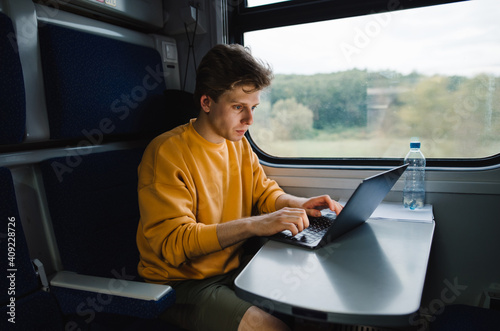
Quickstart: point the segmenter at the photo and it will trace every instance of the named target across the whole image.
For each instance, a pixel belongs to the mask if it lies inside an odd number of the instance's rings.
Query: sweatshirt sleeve
[[[141,219],[139,225],[142,229],[143,236],[151,250],[159,258],[172,266],[177,267],[188,261],[197,257],[221,250],[216,231],[216,224],[209,224],[197,223],[193,213],[195,201],[194,191],[190,189],[189,177],[180,167],[164,157],[159,152],[154,155],[145,154],[139,168],[139,184],[138,191]]]

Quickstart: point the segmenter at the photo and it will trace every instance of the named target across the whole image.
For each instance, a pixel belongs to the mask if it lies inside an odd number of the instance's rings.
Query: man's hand
[[[301,198],[286,194],[285,194],[276,199],[276,208],[279,209],[285,207],[300,208],[305,210],[308,215],[315,217],[321,216],[321,210],[328,208],[338,214],[343,210],[343,206],[336,201],[332,200],[329,195],[324,195],[316,197],[308,198]]]
[[[321,210],[328,208],[333,211],[338,215],[342,211],[343,207],[341,204],[336,201],[331,199],[327,194],[322,196],[314,197],[307,200],[302,206],[306,211],[308,215],[317,217],[321,216]]]
[[[269,214],[262,215],[257,217],[251,218],[253,230],[256,236],[269,236],[282,231],[287,230],[291,231],[294,236],[309,226],[309,221],[304,209],[300,208],[293,208],[285,207],[281,209]]]
[[[337,202],[333,200],[327,195],[309,198],[301,198],[286,194],[279,197],[276,201],[276,211],[272,213],[247,218],[219,224],[217,226],[217,232],[220,245],[224,248],[254,236],[269,236],[285,230],[290,230],[293,236],[302,231],[309,226],[309,222],[308,215],[315,217],[321,216],[321,210],[328,208],[338,214],[340,213],[343,207]]]
[[[293,208],[285,207],[272,213],[260,215],[219,224],[217,226],[217,233],[220,245],[224,248],[254,236],[269,236],[282,231],[287,230],[291,231],[293,235],[295,235],[309,226],[309,221],[306,212],[303,208]]]

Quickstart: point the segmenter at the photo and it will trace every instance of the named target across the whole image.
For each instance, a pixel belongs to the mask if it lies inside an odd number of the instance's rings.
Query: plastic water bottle
[[[420,149],[421,144],[418,138],[412,138],[410,145],[410,150],[404,159],[404,163],[410,163],[405,173],[405,183],[403,193],[403,201],[404,207],[413,210],[424,207],[425,195],[425,172],[426,160]]]

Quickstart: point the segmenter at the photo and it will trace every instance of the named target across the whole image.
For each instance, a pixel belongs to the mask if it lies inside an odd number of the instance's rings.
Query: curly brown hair
[[[216,102],[222,94],[237,87],[244,86],[252,86],[255,88],[244,91],[249,93],[263,89],[270,85],[273,78],[272,68],[267,64],[253,57],[249,49],[238,44],[220,44],[213,47],[203,58],[197,70],[196,85],[194,95],[195,101],[198,106],[202,96],[206,95]]]

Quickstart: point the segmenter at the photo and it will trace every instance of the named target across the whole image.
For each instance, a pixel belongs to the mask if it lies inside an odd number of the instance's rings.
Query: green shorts
[[[172,286],[176,291],[176,301],[175,305],[167,309],[161,316],[161,318],[184,329],[191,330],[237,330],[239,323],[245,313],[252,305],[236,296],[234,289],[234,280],[242,268],[239,268],[227,274],[218,276],[202,280],[189,280],[176,283]]]

